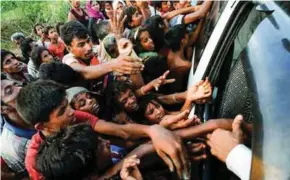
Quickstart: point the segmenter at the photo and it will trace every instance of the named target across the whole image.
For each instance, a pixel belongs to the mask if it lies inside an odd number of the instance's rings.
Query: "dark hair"
[[[56,28],[52,26],[47,26],[43,29],[45,30],[43,31],[46,36],[49,34],[49,30]]]
[[[40,46],[35,46],[37,47],[33,47],[31,57],[32,60],[37,69],[39,69],[39,68],[42,63],[42,61],[41,56],[42,52],[47,51],[50,53],[46,47]]]
[[[148,31],[149,34],[148,28],[143,26],[138,29],[136,33],[137,33],[136,39],[134,39],[134,49],[137,54],[141,53],[146,51],[146,49],[145,51],[141,44],[141,40],[140,37],[142,33]]]
[[[148,105],[151,101],[155,101],[159,103],[160,104],[161,104],[157,97],[158,96],[156,96],[153,94],[150,94],[140,97],[138,102],[139,106],[138,113],[140,113],[140,115],[144,116],[144,115],[146,111],[146,109]]]
[[[160,56],[151,56],[153,57],[149,57],[149,59],[145,62],[144,66],[144,70],[142,72],[142,77],[144,81],[145,85],[146,84],[155,79],[161,76],[168,70],[169,70],[167,62],[166,57]]]
[[[53,81],[43,80],[38,80],[27,85],[21,89],[16,99],[16,109],[19,114],[24,120],[28,124],[34,125],[40,122],[48,122],[50,114],[58,107],[60,106],[63,101],[66,97],[65,87]]]
[[[184,25],[175,25],[165,34],[165,38],[164,36],[166,46],[174,52],[180,50],[181,44],[181,40],[185,37],[186,31],[187,33],[186,26]]]
[[[33,28],[34,33],[37,34],[36,27],[38,26],[42,26],[43,28],[43,25],[39,23],[38,23],[34,25]]]
[[[132,16],[136,13],[137,9],[136,7],[130,6],[132,7],[127,7],[123,12],[123,16],[127,15],[127,16],[124,22],[124,27],[129,29],[133,28],[130,26],[130,24],[132,20]]]
[[[10,54],[15,58],[16,58],[15,54],[11,52],[4,49],[1,49],[1,71],[3,68],[3,63],[6,56]]]
[[[31,48],[30,43],[34,41],[33,39],[29,37],[30,38],[25,38],[21,43],[20,47],[22,54],[22,55],[26,60],[28,63],[29,59],[29,52],[33,51],[32,50],[32,46]]]
[[[61,29],[61,33],[60,34],[61,38],[67,46],[70,46],[74,38],[82,39],[86,39],[87,38],[89,34],[87,29],[84,25],[77,21],[68,21],[70,22],[66,22]]]
[[[61,30],[60,29],[61,26],[65,24],[62,22],[58,22],[55,27],[58,34],[60,35]]]
[[[94,34],[98,39],[103,40],[109,33],[108,29],[109,23],[109,21],[105,20],[100,20],[99,23],[93,25],[93,29],[92,33],[94,33]]]
[[[95,151],[97,150],[97,135],[89,124],[78,124],[66,128],[60,132],[55,136],[46,138],[46,141],[41,144],[36,157],[36,167],[42,174],[46,179],[60,179],[58,180],[67,179],[82,179],[92,172],[96,167],[95,161],[96,157]]]
[[[157,8],[161,8],[162,6],[162,1],[152,1],[151,4],[152,7]]]
[[[75,83],[76,80],[80,79],[80,74],[75,71],[69,66],[60,62],[55,61],[57,62],[48,63],[44,63],[40,65],[39,72],[39,78],[43,80],[51,80],[55,81],[64,85],[68,85],[68,86],[74,83]]]
[[[165,25],[161,16],[157,15],[156,15],[149,18],[144,22],[143,26],[147,27],[149,33],[154,43],[155,47],[155,49],[157,52],[163,47],[164,43],[164,29]]]
[[[108,85],[108,86],[106,89],[106,103],[107,107],[113,108],[111,109],[113,112],[114,113],[120,113],[123,108],[123,106],[118,102],[118,98],[120,95],[120,94],[125,92],[129,89],[133,91],[131,85],[130,87],[129,83],[124,82],[120,81],[115,81]]]

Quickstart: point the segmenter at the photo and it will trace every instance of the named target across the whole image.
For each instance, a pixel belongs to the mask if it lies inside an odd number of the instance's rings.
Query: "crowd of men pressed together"
[[[243,138],[242,125],[251,129],[251,125],[244,123],[240,115],[233,119],[215,119],[202,123],[197,116],[188,117],[192,104],[205,104],[210,102],[212,94],[212,86],[208,78],[201,81],[191,87],[187,88],[188,77],[190,72],[193,47],[198,38],[201,28],[213,2],[209,1],[192,2],[184,0],[176,1],[103,1],[87,0],[83,8],[79,0],[70,0],[71,8],[68,14],[68,19],[56,24],[45,25],[38,23],[32,29],[39,38],[38,42],[18,31],[11,36],[11,40],[23,55],[16,55],[10,51],[1,49],[1,178],[6,179],[122,179],[126,180],[155,179],[190,179],[191,165],[207,157],[206,148],[222,161],[227,163],[227,167],[243,179],[248,179],[249,173],[239,173],[231,163],[228,155],[236,146],[242,147]]]

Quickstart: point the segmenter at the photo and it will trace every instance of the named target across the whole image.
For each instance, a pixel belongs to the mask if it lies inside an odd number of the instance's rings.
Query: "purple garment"
[[[91,17],[97,20],[100,19],[105,19],[105,18],[102,12],[100,11],[96,11],[93,9],[92,8],[92,0],[87,0],[86,7],[89,17]]]

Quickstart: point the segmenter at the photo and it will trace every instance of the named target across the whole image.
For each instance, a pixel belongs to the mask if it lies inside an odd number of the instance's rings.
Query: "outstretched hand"
[[[174,83],[175,81],[175,79],[166,79],[167,77],[170,72],[168,69],[163,75],[158,78],[153,80],[149,83],[151,87],[155,89],[157,91],[159,90],[160,86],[167,84]]]
[[[125,159],[121,170],[120,172],[120,176],[122,180],[142,180],[142,176],[137,166],[140,164],[140,160],[137,157],[137,155],[135,155]]]
[[[188,89],[190,90],[187,91],[187,95],[186,99],[190,101],[198,101],[205,102],[212,94],[212,88],[211,83],[210,83],[208,78],[207,77],[205,81],[202,80],[195,85]]]
[[[200,119],[195,116],[195,114],[192,118],[188,118],[189,112],[188,110],[187,110],[183,112],[175,115],[167,115],[161,120],[159,124],[168,129],[172,130],[184,128],[191,126],[196,125],[200,123]]]
[[[120,39],[122,36],[122,34],[124,30],[124,23],[127,17],[126,15],[124,16],[118,15],[118,14],[117,10],[114,10],[113,13],[113,15],[111,19],[110,20],[111,30],[113,34],[114,32],[116,39]],[[123,13],[124,12],[120,13],[123,14]]]
[[[150,136],[154,147],[157,153],[163,160],[168,166],[172,173],[175,169],[180,178],[182,178],[185,176],[189,177],[189,168],[188,157],[185,146],[184,146],[182,141],[180,137],[176,136],[175,134],[159,125],[154,125],[150,127]]]
[[[239,115],[237,116],[236,116],[232,124],[232,132],[221,129],[216,129],[212,134],[208,134],[207,137],[207,143],[210,147],[211,149],[211,153],[217,157],[219,159],[224,162],[225,162],[228,155],[233,148],[239,144],[243,143],[243,131],[241,130],[241,126],[243,122],[243,116]]]

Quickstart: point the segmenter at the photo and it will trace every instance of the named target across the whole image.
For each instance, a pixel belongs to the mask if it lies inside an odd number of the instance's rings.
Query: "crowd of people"
[[[111,179],[135,180],[146,179],[190,179],[192,164],[207,158],[206,148],[210,148],[212,154],[227,163],[228,167],[242,179],[249,179],[249,163],[241,168],[246,172],[242,173],[234,167],[234,160],[229,161],[228,156],[238,146],[246,151],[248,150],[242,143],[244,138],[241,126],[251,129],[251,125],[244,123],[241,116],[231,119],[213,119],[202,123],[197,116],[189,117],[192,104],[207,104],[212,98],[212,85],[208,77],[187,89],[188,78],[191,67],[192,52],[207,15],[212,5],[212,1],[137,1],[105,1],[87,0],[83,8],[79,0],[70,0],[71,8],[68,14],[68,19],[56,24],[45,25],[38,22],[33,28],[34,33],[40,38],[36,41],[20,32],[13,33],[11,40],[17,48],[21,49],[22,55],[16,55],[10,51],[1,48],[1,178],[6,179]]]

